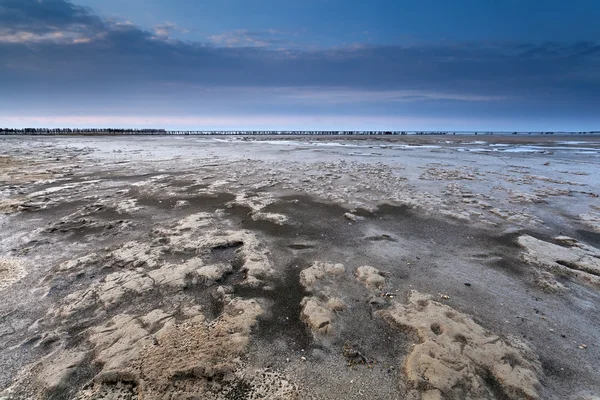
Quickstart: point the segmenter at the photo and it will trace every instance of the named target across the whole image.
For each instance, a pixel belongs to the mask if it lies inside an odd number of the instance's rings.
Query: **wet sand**
[[[463,136],[375,138],[244,138],[147,137],[58,138],[0,137],[0,398],[128,399],[165,398],[250,399],[450,399],[461,398],[517,399],[591,399],[599,395],[600,216],[600,137],[583,136]]]

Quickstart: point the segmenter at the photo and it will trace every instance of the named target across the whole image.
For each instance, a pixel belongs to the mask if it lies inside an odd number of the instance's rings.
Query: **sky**
[[[596,0],[369,0],[73,0],[0,0],[0,127],[147,127],[171,129],[348,130],[585,131],[600,129],[600,2]]]

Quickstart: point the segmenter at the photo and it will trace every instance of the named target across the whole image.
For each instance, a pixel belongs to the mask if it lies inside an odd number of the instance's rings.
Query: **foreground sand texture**
[[[550,399],[591,400],[600,398],[600,137],[443,136],[439,137],[336,138],[59,137],[0,137],[0,399],[423,399]]]

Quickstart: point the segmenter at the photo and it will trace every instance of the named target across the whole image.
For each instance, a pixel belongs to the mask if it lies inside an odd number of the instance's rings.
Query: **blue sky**
[[[305,0],[301,1],[249,0],[192,1],[177,0],[0,0],[0,126],[147,126],[177,129],[322,129],[475,130],[600,130],[600,3],[594,0],[554,1],[513,0],[391,1]]]

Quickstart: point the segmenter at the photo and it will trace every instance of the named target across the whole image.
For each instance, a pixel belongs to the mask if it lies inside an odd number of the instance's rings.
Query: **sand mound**
[[[99,371],[88,386],[75,395],[78,400],[91,399],[161,399],[184,398],[223,399],[239,398],[250,399],[270,398],[285,399],[297,399],[298,388],[281,374],[268,369],[252,370],[245,366],[241,358],[247,347],[252,327],[264,310],[256,300],[240,300],[225,296],[225,304],[222,314],[209,323],[199,307],[186,307],[179,312],[182,322],[177,323],[175,316],[157,308],[142,316],[119,314],[104,324],[90,329],[88,335],[91,351],[84,353],[61,349],[30,369],[20,383],[26,384],[31,395],[41,397],[56,395],[69,389],[69,384],[75,372],[91,362]]]
[[[551,243],[540,240],[528,235],[519,236],[518,242],[525,250],[523,257],[527,262],[543,269],[542,274],[547,277],[547,272],[559,275],[575,277],[583,281],[591,283],[596,285],[600,285],[600,250],[571,238],[565,237],[558,237],[554,239],[563,245]]]
[[[194,395],[209,399],[234,398],[236,392],[246,393],[244,398],[295,398],[295,387],[276,373],[264,371],[249,372],[244,370],[240,358],[248,343],[251,329],[262,312],[262,307],[254,300],[229,300],[221,317],[209,324],[200,313],[179,324],[175,324],[172,316],[156,310],[140,318],[124,315],[118,316],[105,325],[92,330],[90,340],[95,346],[95,361],[104,367],[95,379],[95,387],[88,398],[99,398],[92,395],[105,392],[118,385],[122,388],[128,383],[135,387],[135,395],[124,398],[187,398]],[[257,396],[260,392],[263,397]]]
[[[373,267],[369,266],[360,266],[355,272],[356,279],[364,283],[367,289],[372,290],[381,290],[384,286],[386,282],[384,277],[380,271]]]
[[[332,290],[331,283],[338,278],[346,271],[342,264],[335,264],[315,261],[310,267],[303,270],[300,274],[300,284],[313,295],[304,297],[301,303],[302,309],[300,317],[308,326],[315,336],[333,333],[333,324],[335,320],[335,313],[345,310],[345,303],[340,299],[334,296]]]
[[[446,305],[431,300],[430,296],[424,295],[416,291],[411,291],[407,304],[396,303],[388,309],[377,312],[391,325],[414,334],[418,341],[406,359],[404,365],[405,383],[411,391],[410,395],[415,399],[538,399],[538,375],[542,369],[537,358],[523,343],[505,340],[487,331],[463,314]]]
[[[316,290],[323,291],[330,281],[331,279],[341,275],[346,271],[342,264],[335,264],[316,261],[309,267],[300,272],[300,282],[302,286],[304,286],[307,291],[312,291]]]

